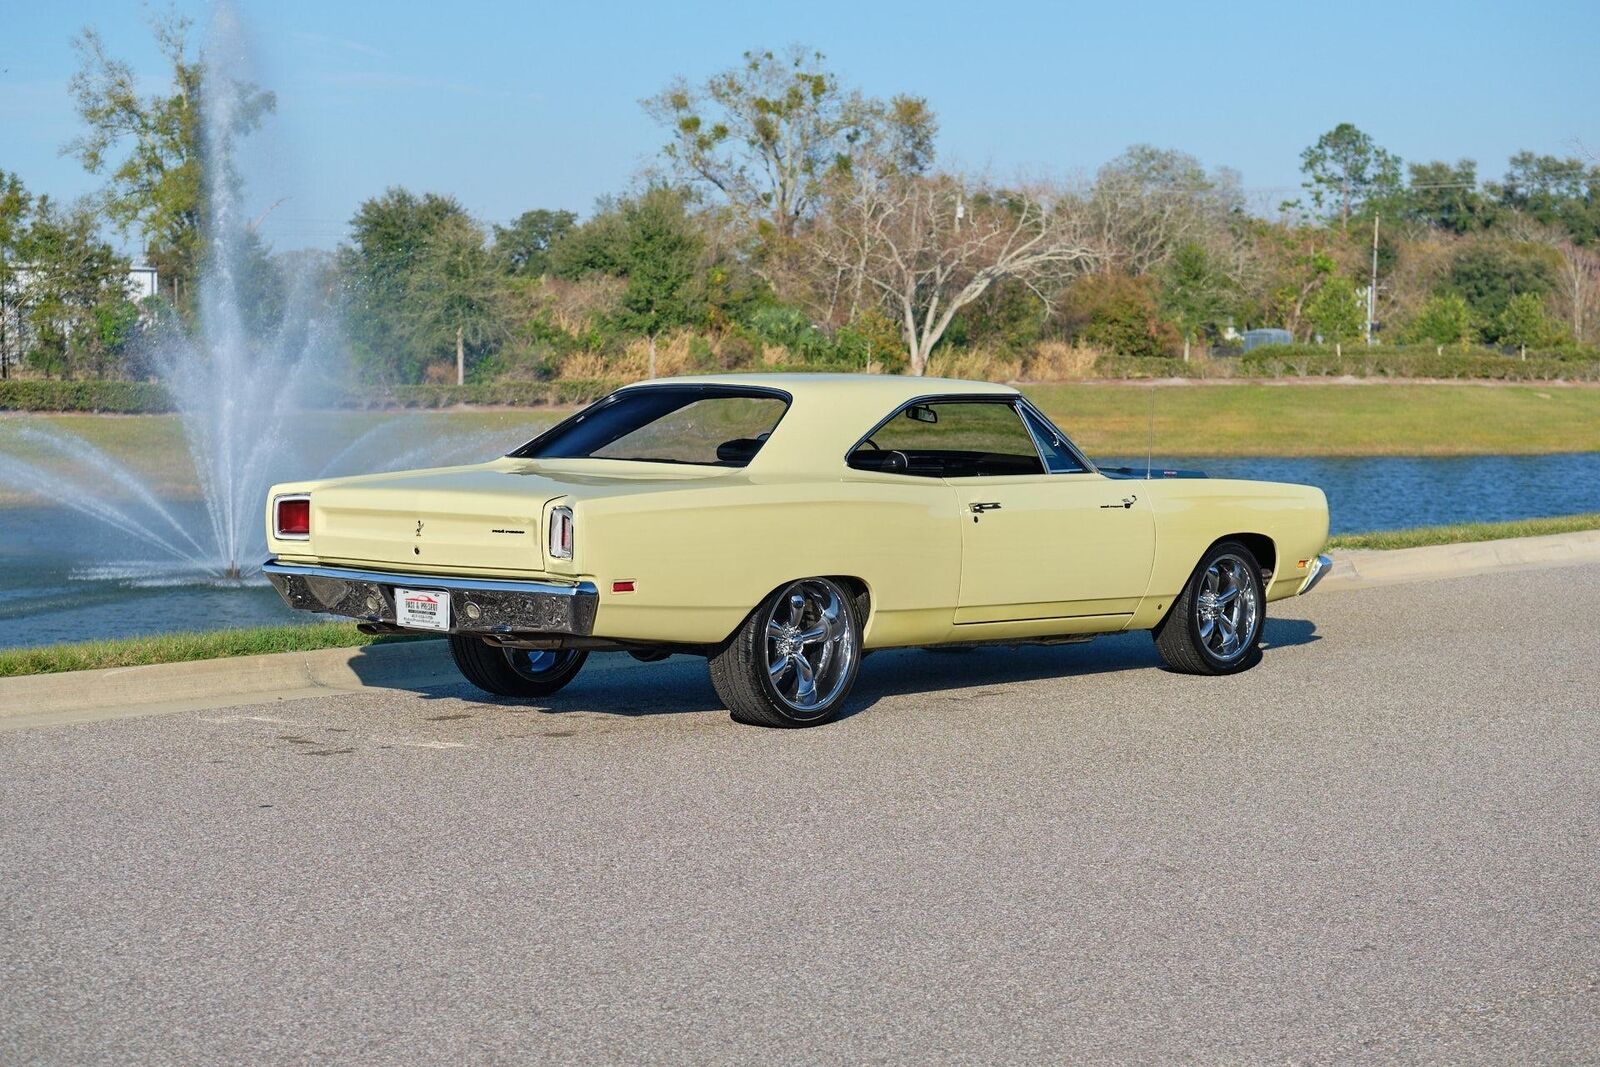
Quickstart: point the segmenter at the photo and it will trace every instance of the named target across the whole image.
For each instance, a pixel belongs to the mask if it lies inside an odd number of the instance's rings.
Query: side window
[[[1041,418],[1025,406],[1022,415],[1038,442],[1040,450],[1051,473],[1074,473],[1083,472],[1087,469],[1073,452],[1059,432],[1045,420]]]
[[[932,401],[912,405],[885,423],[848,457],[851,467],[917,476],[950,478],[1045,473],[1033,437],[1010,401]]]

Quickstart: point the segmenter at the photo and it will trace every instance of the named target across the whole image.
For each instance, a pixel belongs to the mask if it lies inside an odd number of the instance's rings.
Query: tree
[[[679,191],[657,187],[623,207],[623,270],[626,281],[617,318],[621,327],[645,334],[649,342],[649,376],[655,377],[656,339],[666,330],[690,323],[702,304],[696,285],[703,248],[685,209],[685,195]]]
[[[1454,165],[1441,161],[1409,165],[1409,184],[1405,194],[1406,216],[1411,219],[1452,233],[1463,234],[1488,227],[1492,221],[1491,206],[1477,189],[1476,163],[1469,159],[1461,159]]]
[[[419,196],[401,188],[391,188],[381,196],[364,201],[351,221],[351,241],[338,252],[338,273],[342,281],[345,321],[356,355],[369,375],[388,380],[416,381],[426,360],[438,350],[438,338],[420,335],[408,308],[419,271],[424,271],[437,229],[454,222],[470,222],[464,208],[453,198],[430,193]]]
[[[1118,272],[1107,272],[1080,278],[1070,286],[1064,297],[1062,317],[1069,332],[1074,339],[1119,355],[1154,358],[1168,356],[1179,340],[1172,327],[1160,317],[1155,290],[1155,278],[1151,274],[1134,277]]]
[[[1341,275],[1333,275],[1324,281],[1307,305],[1307,315],[1315,332],[1326,342],[1340,343],[1353,340],[1362,335],[1365,321],[1365,309],[1355,286],[1348,278]]]
[[[1229,281],[1203,246],[1188,242],[1177,250],[1163,272],[1160,303],[1178,327],[1183,339],[1183,359],[1188,362],[1194,337],[1216,327],[1226,314],[1232,290]]]
[[[1304,184],[1317,208],[1337,215],[1343,228],[1353,213],[1374,200],[1396,196],[1400,189],[1401,160],[1375,144],[1371,137],[1350,123],[1341,123],[1302,152],[1302,168],[1308,179]]]
[[[406,295],[407,321],[411,334],[431,351],[453,342],[457,386],[465,383],[467,346],[482,347],[500,338],[505,333],[502,281],[489,255],[482,230],[465,215],[449,215],[433,226],[414,268],[408,274]]]
[[[1579,343],[1587,342],[1594,335],[1590,324],[1600,302],[1600,253],[1590,248],[1581,247],[1570,241],[1561,241],[1556,246],[1561,259],[1559,298],[1572,338]]]
[[[1475,339],[1476,332],[1472,311],[1463,297],[1459,293],[1447,292],[1434,295],[1421,308],[1404,333],[1405,340],[1412,343],[1431,343],[1441,346],[1449,344],[1466,344]]]
[[[836,184],[827,213],[811,239],[811,251],[822,275],[877,294],[900,327],[911,373],[923,375],[933,348],[940,342],[955,315],[997,283],[1011,278],[1028,285],[1043,299],[1049,296],[1046,285],[1061,281],[1095,261],[1095,253],[1079,233],[1079,222],[1058,198],[1043,190],[1001,189],[950,174],[926,176],[861,172]]]
[[[21,288],[24,246],[33,199],[17,175],[0,171],[0,380],[9,377],[10,367],[21,360],[23,297]]]
[[[98,218],[87,206],[61,211],[46,197],[40,197],[19,248],[27,264],[18,302],[22,332],[27,343],[27,361],[47,376],[104,378],[119,370],[121,353],[137,327],[138,313],[127,293],[128,262],[97,236]]]
[[[1208,178],[1198,159],[1187,153],[1140,144],[1133,146],[1100,168],[1085,205],[1085,220],[1103,254],[1101,268],[1138,275],[1163,265],[1180,245],[1201,243],[1225,229],[1228,217],[1241,207],[1235,179],[1230,173]]]
[[[1489,192],[1503,205],[1527,215],[1540,223],[1564,229],[1579,246],[1600,244],[1600,166],[1574,157],[1562,158],[1523,151],[1511,157],[1504,181],[1489,186]]]
[[[111,58],[97,29],[85,28],[74,42],[81,64],[70,83],[70,92],[88,131],[66,147],[91,173],[109,175],[103,203],[108,216],[123,234],[137,230],[146,241],[148,258],[170,285],[174,305],[188,307],[202,256],[200,232],[204,207],[202,168],[205,164],[201,100],[204,72],[202,60],[191,56],[188,45],[189,19],[175,15],[154,18],[150,25],[172,78],[167,91],[142,98],[134,72],[125,61]],[[227,137],[248,132],[276,105],[274,95],[244,85]],[[128,153],[118,162],[110,157],[124,144]]]
[[[1531,244],[1497,242],[1475,243],[1462,250],[1450,265],[1449,286],[1464,297],[1490,341],[1499,341],[1499,318],[1515,295],[1527,293],[1542,298],[1557,288],[1556,256],[1550,249]]]
[[[685,179],[706,183],[718,190],[746,221],[782,239],[791,238],[817,205],[827,176],[852,167],[867,154],[903,171],[922,172],[931,162],[937,122],[923,99],[901,96],[884,103],[842,88],[820,53],[795,46],[783,52],[747,51],[740,65],[714,76],[697,89],[681,78],[643,105],[651,116],[672,132],[663,154]]]
[[[1559,338],[1559,332],[1547,317],[1543,300],[1533,293],[1521,293],[1512,297],[1497,318],[1498,340],[1503,344],[1516,346],[1525,360],[1528,346],[1538,347],[1554,343]]]
[[[514,276],[537,277],[546,273],[549,267],[550,252],[554,244],[570,232],[577,224],[577,215],[571,211],[536,209],[520,214],[508,227],[494,226],[493,256],[503,272]]]

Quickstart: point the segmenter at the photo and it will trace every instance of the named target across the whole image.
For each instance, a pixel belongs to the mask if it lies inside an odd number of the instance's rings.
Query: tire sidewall
[[[1255,665],[1260,660],[1260,643],[1266,620],[1265,587],[1259,564],[1253,552],[1239,542],[1225,541],[1212,547],[1204,556],[1191,577],[1188,592],[1184,624],[1194,647],[1215,674],[1236,674]],[[1217,558],[1224,555],[1233,555],[1245,562],[1253,584],[1257,600],[1257,625],[1249,645],[1243,654],[1232,660],[1224,660],[1214,655],[1201,637],[1195,606],[1198,602],[1207,570]]]
[[[748,659],[762,695],[775,713],[794,725],[807,726],[819,724],[833,718],[852,692],[862,658],[861,639],[862,631],[855,594],[832,578],[817,577],[793,580],[773,591],[752,617],[750,625]],[[820,581],[829,584],[842,602],[852,638],[853,652],[843,686],[831,702],[811,710],[811,714],[798,714],[779,694],[768,673],[766,663],[766,624],[779,600],[790,587],[800,581]]]
[[[518,670],[510,660],[515,649],[500,648],[507,671],[522,683],[533,687],[562,686],[580,671],[587,660],[587,652],[583,650],[566,649],[558,650],[555,664],[543,671],[526,674]]]

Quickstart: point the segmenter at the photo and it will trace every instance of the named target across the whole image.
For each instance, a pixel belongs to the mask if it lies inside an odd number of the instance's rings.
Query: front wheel
[[[821,724],[837,716],[859,670],[861,627],[855,597],[837,583],[828,578],[806,578],[775,591],[746,620],[725,645],[709,658],[712,684],[736,721],[770,727],[801,727]]]
[[[531,650],[496,646],[476,637],[451,635],[448,640],[451,655],[464,677],[476,687],[494,695],[522,698],[535,698],[548,696],[560,690],[576,676],[587,658],[588,650]]]
[[[1248,548],[1237,542],[1227,541],[1212,547],[1199,563],[1178,599],[1154,632],[1155,643],[1167,665],[1185,673],[1209,675],[1229,674],[1247,669],[1257,661],[1261,630],[1265,615],[1265,593],[1258,562]]]

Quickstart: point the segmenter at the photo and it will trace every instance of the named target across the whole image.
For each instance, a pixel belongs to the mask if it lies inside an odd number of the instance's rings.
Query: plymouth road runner
[[[1308,592],[1326,572],[1327,504],[1319,488],[1158,471],[1100,470],[1016,389],[995,384],[889,376],[749,374],[660,380],[623,387],[500,459],[477,465],[281,484],[268,495],[268,576],[293,608],[353,617],[369,632],[438,632],[467,680],[492,694],[528,698],[549,696],[573,679],[592,650],[626,651],[646,661],[682,652],[707,657],[715,689],[737,720],[771,726],[813,725],[838,715],[867,651],[892,647],[1071,641],[1128,630],[1149,629],[1165,662],[1178,671],[1224,676],[1255,664],[1268,602]]]

